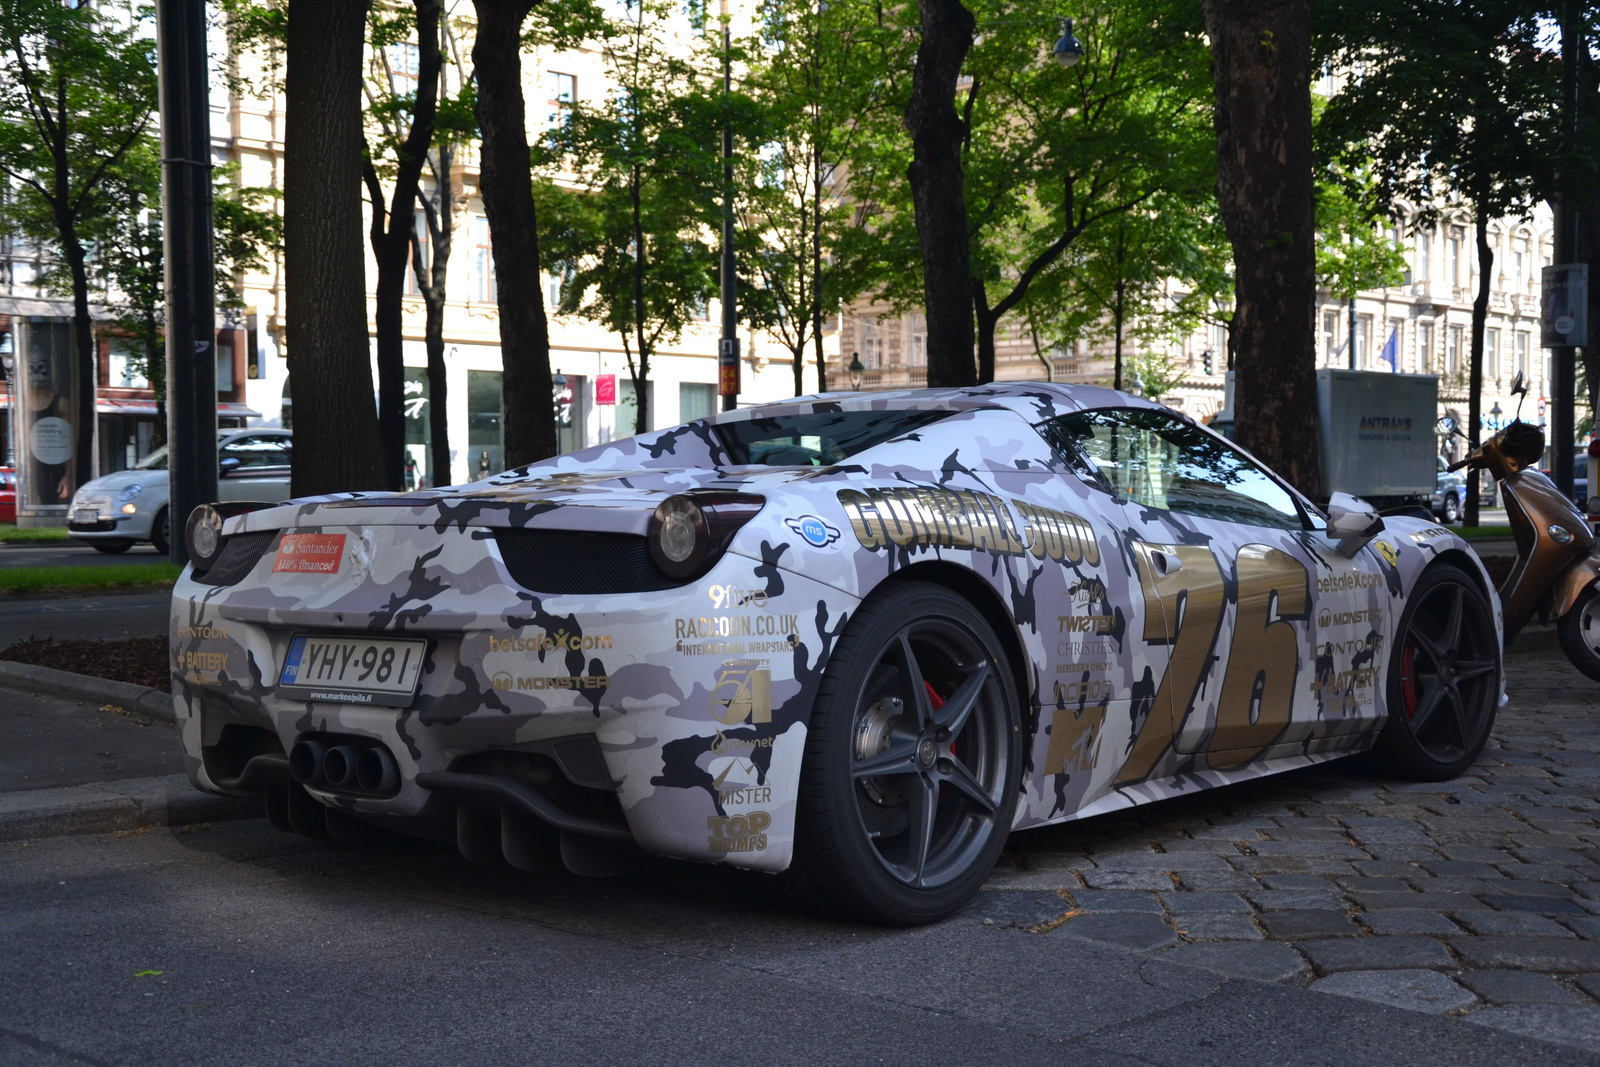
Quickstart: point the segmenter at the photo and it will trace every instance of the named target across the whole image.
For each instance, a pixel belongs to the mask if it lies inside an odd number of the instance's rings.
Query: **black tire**
[[[904,927],[935,921],[956,911],[978,891],[1003,849],[1017,803],[1023,753],[1018,699],[1005,655],[991,627],[969,603],[940,585],[898,581],[878,591],[855,613],[832,654],[811,716],[801,776],[793,863],[779,881],[788,898],[812,911]]]
[[[1580,595],[1570,610],[1557,621],[1557,633],[1563,651],[1577,669],[1592,679],[1600,681],[1600,591],[1595,583],[1591,583]]]
[[[1437,564],[1420,576],[1401,617],[1387,675],[1388,717],[1372,753],[1381,768],[1412,780],[1439,781],[1457,777],[1476,760],[1487,742],[1498,709],[1501,675],[1500,651],[1490,606],[1473,578],[1456,566]]]
[[[150,539],[151,543],[158,553],[165,555],[170,554],[170,516],[169,509],[164,507],[157,514],[152,524]]]
[[[118,541],[95,541],[90,543],[95,550],[104,554],[120,554],[128,551],[134,543],[130,540],[120,540]]]
[[[1459,506],[1456,494],[1453,490],[1445,496],[1442,519],[1443,525],[1453,525],[1459,519]]]

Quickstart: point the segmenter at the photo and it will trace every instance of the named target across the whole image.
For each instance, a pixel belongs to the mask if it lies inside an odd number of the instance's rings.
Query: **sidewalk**
[[[259,816],[259,804],[201,794],[188,783],[170,712],[161,718],[159,703],[149,699],[150,691],[103,682],[105,699],[94,699],[94,682],[79,680],[75,698],[0,688],[0,842],[63,834],[105,833],[156,825],[177,825]],[[4,678],[6,685],[16,685],[17,678]]]

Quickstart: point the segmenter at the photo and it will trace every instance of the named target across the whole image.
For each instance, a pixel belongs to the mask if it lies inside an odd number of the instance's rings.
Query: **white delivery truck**
[[[1455,491],[1442,484],[1434,426],[1438,415],[1438,383],[1437,376],[1324,368],[1317,370],[1317,385],[1321,464],[1320,499],[1325,500],[1336,490],[1366,499],[1381,510],[1418,506],[1439,515],[1444,493]],[[1231,438],[1235,405],[1233,372],[1228,373],[1224,406],[1211,427]],[[1242,396],[1237,402],[1246,406],[1250,398]]]

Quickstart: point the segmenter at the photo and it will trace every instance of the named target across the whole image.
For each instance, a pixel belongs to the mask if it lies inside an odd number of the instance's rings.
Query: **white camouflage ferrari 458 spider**
[[[888,923],[926,922],[958,909],[990,872],[1010,831],[1101,813],[1368,750],[1395,773],[1436,780],[1462,772],[1483,748],[1502,697],[1499,602],[1479,559],[1451,530],[1420,519],[1387,517],[1337,494],[1325,513],[1229,442],[1170,409],[1102,388],[1017,383],[951,390],[814,396],[725,414],[534,464],[469,485],[407,494],[343,494],[234,514],[198,508],[186,530],[193,561],[175,587],[171,625],[174,700],[190,778],[207,792],[264,795],[268,815],[283,828],[350,841],[374,829],[454,842],[469,859],[537,870],[557,857],[577,873],[612,873],[651,854],[769,871],[793,900],[819,910]]]

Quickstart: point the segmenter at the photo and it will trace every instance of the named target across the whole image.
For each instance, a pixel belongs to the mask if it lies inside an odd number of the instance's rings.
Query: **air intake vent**
[[[495,538],[510,575],[518,584],[531,591],[548,594],[609,594],[661,590],[684,584],[661,573],[650,560],[644,536],[639,535],[558,530],[496,529]]]
[[[268,549],[275,546],[281,532],[275,530],[238,534],[229,538],[215,564],[208,571],[192,573],[193,580],[215,586],[234,586],[250,573]]]
[[[512,751],[486,751],[462,757],[451,763],[451,772],[507,778],[531,787],[567,814],[583,819],[623,827],[627,824],[616,792],[579,785],[565,775],[556,760],[544,753]]]

